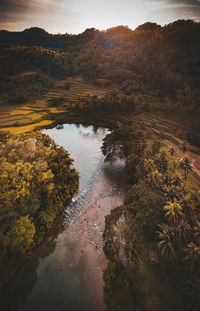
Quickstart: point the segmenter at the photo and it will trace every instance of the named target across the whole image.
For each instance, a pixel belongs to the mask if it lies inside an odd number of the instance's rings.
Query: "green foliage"
[[[46,135],[38,131],[17,136],[6,136],[0,144],[0,222],[1,226],[0,231],[0,248],[1,252],[0,261],[0,270],[4,269],[4,265],[8,263],[13,266],[13,270],[27,258],[28,253],[35,244],[39,244],[42,240],[45,234],[50,230],[55,219],[58,214],[70,200],[73,194],[77,191],[79,183],[79,177],[74,168],[71,168],[72,160],[67,152],[62,148],[58,147],[52,139]]]
[[[18,261],[20,257],[23,261],[23,257],[31,247],[32,246],[34,241],[34,237],[36,232],[34,224],[31,222],[28,216],[23,216],[16,220],[12,227],[8,232],[6,236],[8,251],[11,255],[13,259],[14,260]]]
[[[108,263],[108,267],[104,275],[105,286],[104,291],[104,298],[107,308],[108,311],[122,311],[127,309],[128,302],[130,298],[129,297],[129,290],[125,280],[126,276],[124,268],[122,264],[114,262],[109,261]]]
[[[188,157],[184,157],[186,158],[180,160],[180,167],[184,170],[185,174],[185,180],[186,180],[188,172],[189,171],[191,170],[191,162]]]
[[[154,23],[145,23],[133,31],[127,27],[120,26],[101,31],[91,28],[78,35],[67,34],[63,35],[52,35],[37,27],[16,33],[0,31],[0,61],[1,67],[0,88],[5,86],[4,79],[10,87],[4,92],[3,101],[7,100],[7,93],[10,102],[22,103],[27,100],[27,93],[32,92],[26,83],[27,92],[11,86],[18,83],[9,77],[15,76],[27,71],[27,67],[31,71],[41,72],[58,78],[71,75],[80,75],[90,79],[101,79],[117,83],[119,91],[115,99],[111,93],[103,99],[98,99],[94,97],[88,98],[86,102],[82,100],[73,108],[81,112],[87,108],[91,110],[104,111],[126,113],[134,110],[136,105],[147,111],[163,111],[167,114],[171,113],[183,116],[188,127],[188,139],[198,146],[200,142],[199,129],[200,85],[199,75],[200,61],[199,57],[200,45],[200,24],[190,20],[179,20],[162,27]],[[32,83],[34,93],[42,93],[46,87],[42,84]]]
[[[54,83],[53,79],[42,73],[36,73],[32,72],[34,73],[26,73],[19,75],[11,77],[9,76],[2,80],[0,80],[0,86],[1,96],[0,98],[6,103],[13,105],[18,104],[22,104],[27,101],[30,96],[33,96],[47,93],[48,90],[53,87]]]
[[[115,114],[117,113],[126,114],[129,112],[134,112],[135,110],[135,100],[134,96],[130,96],[126,95],[122,92],[113,91],[109,93],[107,93],[104,97],[100,98],[96,97],[98,96],[88,96],[80,99],[79,102],[74,104],[71,108],[71,110],[81,112],[94,112],[92,111],[101,112],[112,112]]]
[[[113,238],[113,228],[116,224],[117,220],[119,219],[123,212],[123,207],[118,207],[116,208],[111,210],[111,211],[110,215],[107,215],[105,220],[106,224],[103,236],[105,242],[104,251],[108,259],[113,260],[117,260],[119,252],[119,244],[117,240],[115,244],[115,242]]]
[[[125,197],[124,205],[111,211],[110,215],[106,217],[106,225],[104,233],[104,240],[105,244],[104,249],[107,257],[113,263],[120,263],[124,269],[124,275],[120,276],[122,282],[128,279],[129,284],[138,284],[138,278],[142,278],[142,271],[149,266],[149,259],[154,263],[160,262],[159,273],[167,273],[169,278],[175,282],[184,282],[187,277],[192,271],[198,273],[200,270],[199,260],[200,248],[200,231],[199,212],[200,204],[199,193],[188,189],[188,183],[186,187],[186,176],[191,168],[188,159],[180,161],[174,160],[174,150],[167,154],[161,144],[153,139],[147,133],[147,129],[141,129],[141,125],[134,125],[123,122],[105,138],[102,149],[106,160],[111,162],[121,155],[126,159],[126,167],[129,183],[128,190]],[[109,295],[112,290],[108,286],[112,286],[107,276],[104,281],[108,282],[105,288]],[[143,290],[133,285],[134,292],[139,296]],[[112,284],[113,291],[116,284]],[[125,253],[125,258],[121,255]],[[155,274],[155,270],[150,272]],[[147,290],[152,291],[149,287]],[[109,273],[109,269],[105,273]]]

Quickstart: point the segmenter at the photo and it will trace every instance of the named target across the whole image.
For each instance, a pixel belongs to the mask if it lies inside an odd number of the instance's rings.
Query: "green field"
[[[63,80],[57,80],[54,87],[46,94],[35,98],[31,98],[29,102],[24,105],[15,105],[0,106],[0,130],[7,131],[17,134],[27,131],[31,130],[37,127],[42,123],[44,125],[45,120],[50,120],[52,115],[57,114],[64,112],[67,112],[68,108],[72,103],[77,102],[80,98],[85,97],[89,95],[95,95],[101,98],[107,91],[111,90],[111,86],[105,88],[106,81],[97,81],[93,82],[85,80],[81,77],[74,77],[72,78],[67,78]],[[66,89],[66,84],[70,85],[69,89]]]

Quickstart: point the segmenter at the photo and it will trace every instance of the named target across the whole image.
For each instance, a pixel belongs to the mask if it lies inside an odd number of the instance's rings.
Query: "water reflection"
[[[101,311],[104,309],[103,296],[103,284],[99,287],[102,277],[101,264],[103,255],[102,244],[95,248],[93,239],[102,239],[103,228],[100,229],[100,224],[104,223],[104,215],[98,212],[94,209],[88,226],[87,227],[88,218],[81,217],[82,224],[80,221],[80,216],[84,211],[84,207],[90,199],[94,187],[100,178],[105,180],[109,187],[112,182],[116,184],[122,179],[122,170],[115,167],[110,167],[104,164],[101,150],[102,140],[108,132],[108,130],[91,126],[87,126],[70,124],[65,124],[63,128],[44,130],[44,132],[53,138],[59,145],[64,147],[71,155],[74,160],[74,165],[80,174],[80,187],[79,192],[71,204],[70,209],[66,209],[64,216],[60,218],[51,233],[34,253],[31,259],[15,277],[7,288],[2,292],[1,299],[2,310],[11,311],[9,310],[26,311],[38,310],[59,311],[65,310],[74,311]],[[90,232],[96,234],[90,238]],[[95,279],[98,274],[98,281]],[[102,294],[98,292],[102,290]],[[107,208],[105,205],[105,212]]]
[[[107,129],[90,126],[77,125],[73,124],[64,124],[64,128],[60,130],[54,129],[45,130],[44,132],[52,137],[59,145],[64,147],[69,152],[71,156],[74,160],[74,165],[77,170],[80,174],[80,184],[79,191],[82,191],[84,187],[88,185],[90,181],[92,175],[96,170],[100,160],[103,158],[101,151],[102,140],[106,135],[109,131]]]
[[[37,280],[37,268],[40,261],[44,258],[48,256],[54,251],[56,244],[56,238],[61,231],[62,233],[63,227],[63,216],[60,216],[56,221],[54,227],[51,231],[49,235],[45,238],[41,245],[34,251],[30,259],[24,266],[20,271],[15,274],[13,280],[12,278],[10,282],[5,288],[1,290],[0,297],[0,306],[1,306],[0,310],[5,311],[16,310],[17,306],[25,305],[26,301],[26,297],[31,293],[34,286]]]

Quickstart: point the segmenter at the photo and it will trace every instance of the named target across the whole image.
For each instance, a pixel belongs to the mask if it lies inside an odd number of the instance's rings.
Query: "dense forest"
[[[30,255],[33,248],[41,242],[45,235],[51,228],[54,221],[59,212],[64,208],[78,188],[79,180],[78,173],[71,166],[73,161],[67,152],[62,148],[57,146],[51,138],[39,131],[27,134],[23,134],[16,137],[11,135],[1,135],[0,150],[0,251],[0,277],[1,281],[0,286],[15,272]]]
[[[106,217],[106,225],[104,233],[104,239],[105,243],[104,250],[109,261],[108,268],[104,275],[105,285],[105,300],[109,310],[126,310],[128,291],[126,284],[128,283],[135,298],[138,310],[146,310],[146,302],[148,298],[148,289],[153,295],[155,283],[162,284],[160,289],[157,289],[157,294],[165,300],[165,288],[167,280],[177,289],[175,310],[199,310],[199,293],[200,249],[199,243],[200,225],[199,213],[200,205],[200,190],[194,188],[188,180],[188,175],[191,169],[191,162],[186,156],[178,160],[175,149],[171,147],[167,149],[152,133],[150,128],[141,127],[141,124],[134,124],[130,122],[126,122],[105,137],[102,149],[107,161],[114,161],[118,158],[126,157],[126,167],[129,185],[123,205],[112,210],[110,215]],[[184,142],[179,148],[186,151]],[[182,294],[179,302],[180,297],[178,291]]]
[[[52,35],[39,28],[32,28],[19,32],[0,31],[0,62],[1,68],[0,87],[1,93],[0,102],[7,102],[18,103],[30,95],[43,93],[51,87],[54,78],[81,74],[88,79],[102,78],[117,83],[121,91],[130,96],[139,96],[138,103],[146,106],[148,110],[159,110],[178,116],[180,112],[188,127],[188,139],[193,143],[198,145],[200,140],[198,119],[200,102],[200,82],[199,78],[200,72],[200,24],[190,20],[179,20],[162,27],[154,23],[146,23],[140,26],[133,31],[127,27],[121,26],[111,28],[105,31],[99,31],[93,28],[89,29],[78,35]],[[38,80],[34,73],[31,77],[20,76],[20,83],[25,89],[24,95],[20,98],[20,88],[18,82],[19,75],[25,71],[40,73]],[[30,79],[38,81],[36,89],[29,91]],[[10,87],[6,88],[5,83],[16,90],[13,95]]]
[[[115,89],[100,97],[89,95],[69,104],[68,111],[84,119],[88,116],[99,115],[101,125],[107,126],[107,120],[110,115],[112,132],[106,136],[102,149],[106,161],[113,162],[118,158],[125,158],[128,184],[124,205],[113,209],[110,215],[106,217],[106,225],[104,235],[104,251],[109,260],[108,269],[104,272],[105,288],[105,300],[109,310],[125,310],[126,298],[131,290],[135,299],[142,297],[145,302],[145,291],[142,292],[141,280],[152,282],[144,278],[146,268],[151,275],[152,265],[160,263],[157,271],[152,272],[152,277],[157,277],[160,285],[162,279],[167,278],[175,289],[179,288],[183,296],[182,303],[190,310],[199,310],[200,292],[199,264],[200,256],[200,193],[190,182],[191,162],[186,156],[177,160],[176,150],[164,146],[156,135],[144,123],[140,124],[129,120],[122,122],[120,117],[141,111],[147,113],[160,112],[185,124],[187,141],[200,147],[200,125],[199,121],[200,105],[200,24],[191,20],[179,20],[162,27],[154,23],[145,23],[134,30],[121,26],[102,31],[91,28],[78,35],[52,35],[39,28],[26,29],[22,32],[0,31],[0,105],[21,105],[34,96],[47,93],[58,79],[81,75],[84,79],[94,81],[100,79],[106,84],[113,83]],[[0,260],[1,280],[6,280],[30,255],[33,248],[40,243],[44,236],[50,229],[57,215],[78,189],[78,173],[71,167],[72,160],[64,149],[58,147],[52,139],[38,131],[17,136],[1,134],[0,151]],[[137,310],[146,310],[141,298]],[[187,142],[179,146],[184,153],[187,149]]]

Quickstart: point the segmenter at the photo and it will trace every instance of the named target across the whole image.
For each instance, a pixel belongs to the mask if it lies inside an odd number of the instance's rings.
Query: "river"
[[[52,129],[44,130],[43,133],[47,134],[68,151],[74,160],[74,166],[80,174],[80,184],[79,191],[73,199],[71,205],[66,207],[63,216],[58,217],[53,229],[43,242],[33,253],[30,259],[18,273],[14,277],[1,294],[1,310],[6,311],[14,310],[19,311],[41,311],[45,310],[52,311],[101,311],[105,310],[103,289],[104,285],[103,276],[103,272],[106,267],[106,259],[103,250],[103,244],[102,235],[104,228],[105,220],[105,216],[110,213],[111,209],[123,203],[124,193],[124,182],[125,178],[124,174],[123,163],[119,162],[112,166],[105,163],[101,150],[102,141],[108,132],[108,129],[71,124],[65,124],[62,129]]]

